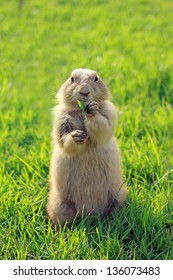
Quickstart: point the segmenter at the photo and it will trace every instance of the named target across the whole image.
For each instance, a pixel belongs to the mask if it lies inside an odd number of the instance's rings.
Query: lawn
[[[55,0],[8,1],[0,0],[0,209],[0,259],[142,259],[173,259],[173,23],[173,2],[169,0],[129,0],[125,1],[111,0],[73,0],[69,1]],[[86,217],[73,223],[71,228],[62,228],[59,232],[55,232],[47,218],[46,209],[49,184],[49,168],[51,149],[52,107],[56,104],[55,95],[63,81],[70,75],[71,70],[79,67],[95,69],[111,89],[112,99],[119,112],[115,132],[122,155],[123,171],[128,187],[127,204],[114,217],[102,220],[98,216]]]

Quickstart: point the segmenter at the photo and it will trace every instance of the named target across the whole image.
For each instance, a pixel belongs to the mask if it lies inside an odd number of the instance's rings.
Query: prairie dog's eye
[[[96,75],[94,79],[95,82],[99,81],[98,80],[98,76]]]
[[[74,83],[74,77],[72,76],[71,78],[71,82]]]

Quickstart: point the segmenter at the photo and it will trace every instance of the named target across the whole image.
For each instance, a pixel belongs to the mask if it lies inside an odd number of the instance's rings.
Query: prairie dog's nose
[[[82,85],[79,91],[80,94],[84,96],[88,96],[90,92],[87,84],[83,84],[85,85]]]

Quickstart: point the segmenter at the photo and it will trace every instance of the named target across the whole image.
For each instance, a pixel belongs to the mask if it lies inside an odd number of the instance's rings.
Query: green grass
[[[173,259],[173,106],[173,3],[168,0],[131,0],[123,1],[113,0],[105,1],[99,0],[43,1],[24,1],[23,6],[19,8],[18,1],[2,1],[0,7],[0,164],[0,259]],[[49,166],[51,151],[51,109],[55,102],[55,94],[61,84],[75,67],[95,68],[108,85],[112,94],[112,99],[119,109],[119,116],[116,127],[116,137],[122,153],[123,170],[128,186],[127,205],[112,218],[101,220],[97,216],[87,217],[75,222],[70,229],[64,228],[59,232],[55,233],[47,219],[46,210],[49,175]]]

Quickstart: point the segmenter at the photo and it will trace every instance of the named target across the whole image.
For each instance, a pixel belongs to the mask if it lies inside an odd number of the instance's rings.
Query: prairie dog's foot
[[[57,205],[56,202],[55,198],[53,198],[53,200],[50,199],[48,207],[48,213],[50,220],[51,218],[52,224],[56,227],[57,231],[60,227],[60,226],[64,226],[65,222],[68,225],[70,225],[75,217],[77,217],[78,212],[77,214],[75,203],[72,201],[68,199],[66,199]]]
[[[88,137],[86,133],[87,132],[85,132],[81,130],[76,130],[72,132],[71,135],[73,139],[74,142],[78,144],[83,144],[86,140]]]
[[[115,199],[114,195],[111,194],[109,190],[108,193],[108,202],[107,206],[105,210],[104,217],[111,215],[118,210],[119,210],[120,206],[120,204],[116,198]]]
[[[94,101],[91,101],[86,105],[85,110],[85,111],[88,117],[92,117],[95,116],[99,109],[98,103]]]

